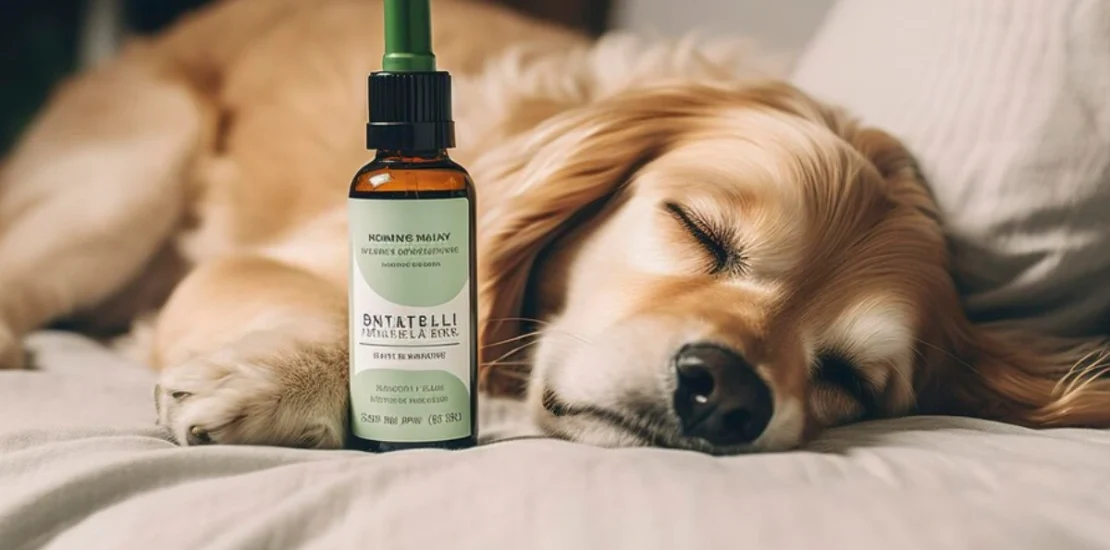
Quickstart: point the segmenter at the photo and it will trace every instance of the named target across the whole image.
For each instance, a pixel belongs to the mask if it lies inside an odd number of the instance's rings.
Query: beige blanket
[[[1110,432],[1082,430],[1033,431],[966,419],[917,418],[866,424],[831,432],[802,452],[722,458],[658,449],[603,450],[550,440],[510,441],[463,452],[416,451],[383,455],[241,447],[177,448],[152,426],[151,373],[121,361],[89,341],[66,334],[42,334],[31,341],[43,368],[33,372],[0,373],[0,550],[43,548],[84,550],[255,549],[483,549],[748,548],[766,550],[805,548],[868,550],[957,549],[986,550],[1110,548]]]

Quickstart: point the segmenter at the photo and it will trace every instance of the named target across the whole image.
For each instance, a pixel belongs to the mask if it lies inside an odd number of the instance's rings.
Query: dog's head
[[[783,83],[736,88],[688,84],[630,91],[555,118],[485,161],[481,175],[499,194],[483,217],[481,265],[484,379],[490,391],[504,391],[516,376],[526,379],[528,398],[540,426],[550,434],[600,445],[656,445],[722,453],[791,448],[826,427],[862,419],[901,414],[916,408],[926,388],[958,373],[975,347],[948,269],[945,241],[932,202],[908,152],[891,135],[858,124]]]

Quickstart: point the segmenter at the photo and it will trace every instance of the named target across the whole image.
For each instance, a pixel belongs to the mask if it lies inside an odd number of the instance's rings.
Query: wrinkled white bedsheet
[[[1085,430],[1033,431],[968,419],[915,418],[865,424],[828,433],[804,452],[723,458],[659,449],[604,450],[550,440],[507,441],[463,452],[419,451],[380,455],[239,447],[178,448],[153,427],[152,374],[76,336],[48,332],[31,340],[41,369],[27,372],[0,372],[0,549],[347,549],[578,549],[587,548],[686,549],[747,548],[765,550],[807,548],[864,550],[959,549],[988,550],[1110,548],[1110,432]]]

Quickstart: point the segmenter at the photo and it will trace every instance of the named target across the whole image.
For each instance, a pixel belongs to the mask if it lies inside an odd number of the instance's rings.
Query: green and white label
[[[469,201],[464,198],[409,200],[349,199],[349,220],[352,251],[350,300],[352,433],[363,439],[391,442],[428,442],[458,439],[471,436],[471,370],[473,357],[471,315],[470,244]]]

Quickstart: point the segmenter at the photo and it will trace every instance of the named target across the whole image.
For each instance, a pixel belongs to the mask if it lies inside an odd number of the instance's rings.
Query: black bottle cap
[[[369,120],[366,140],[367,148],[406,151],[425,151],[453,148],[455,144],[455,136],[451,105],[451,79],[449,73],[444,71],[408,72],[382,72],[371,73],[368,80],[369,102]]]

